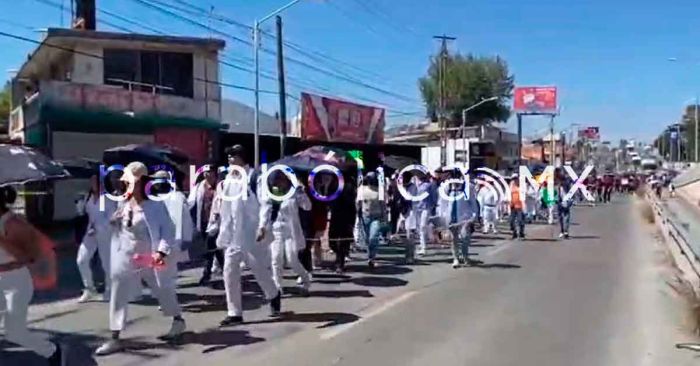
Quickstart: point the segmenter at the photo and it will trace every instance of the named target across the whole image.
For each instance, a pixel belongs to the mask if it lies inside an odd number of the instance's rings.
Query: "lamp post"
[[[271,18],[296,4],[302,0],[294,0],[283,6],[264,17],[258,20],[255,20],[253,30],[253,39],[255,79],[254,90],[255,105],[254,114],[254,159],[255,167],[259,166],[260,144],[260,136],[259,132],[260,124],[259,97],[259,78],[260,74],[259,65],[260,31],[260,25]]]
[[[498,100],[499,98],[494,96],[489,98],[483,99],[477,103],[469,107],[462,110],[462,124],[461,128],[462,142],[462,148],[464,151],[463,158],[465,165],[467,164],[466,159],[466,127],[467,113],[485,103]]]
[[[699,100],[697,93],[694,102],[694,132],[693,136],[694,140],[693,142],[694,152],[694,162],[700,162],[700,151],[698,147],[698,138],[700,130],[698,121],[699,117],[698,108]],[[674,57],[671,57],[667,59],[670,62],[679,62],[678,58]]]

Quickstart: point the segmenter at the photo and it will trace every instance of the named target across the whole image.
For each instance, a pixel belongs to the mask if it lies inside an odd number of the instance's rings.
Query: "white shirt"
[[[134,253],[151,253],[151,240],[149,230],[142,208],[136,205],[126,209],[126,214],[123,219],[124,220],[123,225],[124,237],[127,242],[129,247],[133,249]],[[129,226],[129,220],[131,223]]]

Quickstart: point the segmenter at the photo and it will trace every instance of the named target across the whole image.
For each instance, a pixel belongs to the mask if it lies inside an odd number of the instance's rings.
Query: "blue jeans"
[[[523,237],[524,235],[525,219],[525,215],[522,209],[511,209],[510,220],[510,228],[513,233],[513,236],[519,236]]]
[[[363,223],[368,250],[368,255],[369,259],[375,259],[379,245],[379,239],[382,229],[381,220],[375,219],[363,218]]]
[[[571,219],[571,211],[570,207],[564,207],[560,205],[558,207],[558,211],[560,227],[561,233],[568,233],[570,225]]]

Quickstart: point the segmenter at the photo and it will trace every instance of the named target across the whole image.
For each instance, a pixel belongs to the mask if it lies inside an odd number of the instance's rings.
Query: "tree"
[[[9,84],[5,84],[2,90],[0,90],[0,133],[7,133],[7,129],[9,124],[10,106],[10,93]]]
[[[514,77],[509,74],[508,67],[505,61],[498,57],[481,57],[470,54],[466,55],[458,54],[453,55],[448,53],[445,60],[445,116],[448,127],[461,126],[462,110],[474,105],[485,98],[498,97],[497,101],[486,103],[469,112],[467,118],[467,125],[479,125],[494,122],[506,122],[511,112],[507,101],[512,95]],[[419,79],[419,88],[427,108],[428,116],[436,116],[439,110],[440,84],[440,71],[441,55],[433,56],[426,76]]]

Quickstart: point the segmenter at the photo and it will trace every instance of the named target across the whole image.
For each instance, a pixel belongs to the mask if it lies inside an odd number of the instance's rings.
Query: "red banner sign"
[[[329,141],[374,144],[382,144],[384,137],[385,113],[384,109],[352,103],[310,94],[302,93],[301,138],[305,140],[320,141]]]
[[[589,140],[594,140],[596,141],[600,139],[600,136],[599,127],[587,127],[587,128],[579,130],[579,137],[582,138]]]
[[[517,113],[536,113],[549,114],[557,112],[557,88],[552,86],[543,87],[539,86],[537,87],[516,87],[514,91],[514,111]]]

